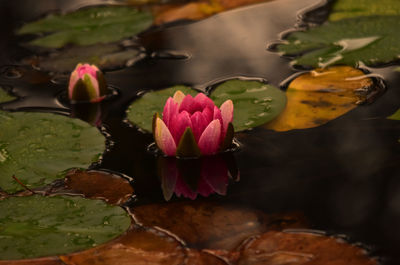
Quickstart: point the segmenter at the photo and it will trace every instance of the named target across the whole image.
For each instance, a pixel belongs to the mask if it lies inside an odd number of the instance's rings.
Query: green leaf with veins
[[[77,196],[73,197],[66,196],[46,197],[38,195],[24,197],[10,197],[0,201],[0,260],[11,260],[32,258],[65,254],[89,248],[106,242],[118,236],[128,229],[131,221],[129,215],[120,207],[108,205],[103,201],[86,199]]]
[[[118,41],[133,36],[146,29],[152,24],[152,15],[146,11],[140,11],[134,8],[119,6],[103,6],[97,7],[84,8],[71,13],[58,15],[53,14],[39,20],[27,24],[17,31],[18,34],[38,33],[44,35],[33,40],[30,44],[50,48],[60,48],[67,44],[88,45],[99,43],[106,43]]]
[[[308,30],[304,32],[294,32],[288,35],[286,43],[278,45],[278,50],[284,54],[297,56],[293,63],[297,65],[301,65],[311,67],[324,67],[335,64],[344,64],[354,66],[360,61],[368,65],[374,65],[380,63],[387,63],[399,58],[400,52],[400,36],[397,31],[400,26],[400,16],[375,16],[371,17],[363,17],[341,20],[333,22],[327,22],[322,25]]]
[[[105,150],[105,140],[101,133],[97,129],[82,121],[59,115],[47,113],[5,112],[0,110],[0,189],[10,193],[23,189],[12,177],[14,175],[23,183],[29,187],[33,188],[45,185],[63,176],[64,171],[70,168],[86,168],[94,161],[98,159],[99,155]]]

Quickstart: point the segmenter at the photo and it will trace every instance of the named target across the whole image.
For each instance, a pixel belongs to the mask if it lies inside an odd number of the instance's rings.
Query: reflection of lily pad
[[[400,54],[400,36],[397,29],[400,27],[400,16],[372,16],[368,17],[362,17],[329,22],[317,27],[304,32],[294,32],[288,35],[287,42],[278,46],[278,50],[287,55],[299,55],[294,62],[295,64],[315,67],[322,67],[334,64],[339,64],[356,65],[360,60],[368,65],[373,65],[379,63],[386,63],[397,59]]]
[[[330,12],[329,20],[333,21],[342,19],[362,16],[381,15],[400,15],[400,1],[396,0],[378,0],[380,1],[372,0],[338,0],[334,2],[331,13]]]
[[[212,91],[210,96],[218,107],[226,100],[231,99],[234,104],[234,117],[233,124],[236,131],[240,131],[261,125],[273,119],[284,109],[286,102],[286,97],[284,92],[270,85],[256,81],[230,80],[219,85]],[[148,131],[152,130],[152,117],[155,112],[162,113],[163,108],[168,97],[172,97],[175,91],[179,89],[186,94],[188,93],[195,95],[197,92],[187,87],[180,86],[176,86],[164,90],[146,93],[139,99],[132,103],[128,111],[128,119],[140,127]]]
[[[73,119],[59,115],[44,113],[16,113],[0,112],[0,188],[8,192],[15,192],[23,188],[11,178],[14,175],[29,187],[36,187],[44,185],[61,176],[62,171],[74,167],[86,167],[97,158],[105,149],[105,139],[97,129],[79,120]]]
[[[234,107],[234,117],[233,124],[236,132],[259,126],[272,120],[282,112],[286,104],[286,94],[279,89],[261,82],[255,81],[233,80],[229,81],[225,82],[215,88],[210,96],[214,101],[216,105],[220,106],[225,100],[230,99],[233,101]]]
[[[0,103],[2,103],[14,100],[15,98],[16,100],[16,98],[10,95],[5,91],[1,88],[0,89]]]
[[[37,33],[50,33],[31,41],[32,45],[55,48],[59,48],[67,44],[71,43],[79,45],[90,45],[98,43],[106,43],[118,41],[125,38],[133,36],[137,34],[150,26],[152,22],[152,17],[150,13],[145,11],[140,11],[133,8],[118,6],[107,6],[103,7],[95,7],[82,9],[75,12],[64,15],[50,15],[43,19],[26,24],[18,32],[18,34]]]
[[[113,69],[119,67],[124,67],[128,61],[138,59],[140,55],[140,51],[137,49],[131,49],[123,50],[116,44],[96,44],[98,45],[82,46],[76,46],[70,47],[60,52],[52,54],[47,57],[39,57],[38,64],[39,68],[46,71],[57,72],[70,72],[75,68],[78,63],[83,62],[94,64],[103,70],[106,69]]]
[[[92,247],[99,244],[106,242],[126,231],[130,225],[130,217],[122,208],[108,205],[102,201],[85,199],[78,197],[68,197],[64,196],[50,197],[46,197],[36,195],[27,197],[12,197],[0,201],[0,255],[1,259],[21,259],[64,254]]]
[[[176,86],[158,91],[154,91],[146,93],[140,98],[135,101],[130,106],[128,110],[128,116],[129,120],[136,124],[137,126],[150,132],[152,131],[152,121],[154,113],[162,113],[163,109],[168,97],[172,97],[177,90],[181,90],[185,94],[197,95],[195,94],[199,93],[193,90],[188,87],[182,86]]]

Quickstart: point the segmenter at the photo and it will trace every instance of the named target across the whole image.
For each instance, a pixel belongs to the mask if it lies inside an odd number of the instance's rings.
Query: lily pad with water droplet
[[[97,129],[79,120],[69,118],[64,116],[47,113],[34,113],[18,112],[12,113],[1,111],[0,114],[0,189],[10,193],[24,189],[11,177],[14,175],[23,183],[29,187],[33,188],[45,185],[64,175],[64,171],[70,168],[85,168],[98,159],[99,155],[105,150],[105,140],[101,133]]]
[[[400,52],[400,37],[397,30],[400,26],[400,16],[371,16],[346,19],[332,22],[328,22],[318,27],[312,28],[304,32],[293,32],[287,36],[287,42],[282,44],[278,45],[278,50],[286,55],[291,55],[296,57],[292,64],[299,65],[310,67],[325,67],[330,65],[341,64],[356,66],[360,61],[367,65],[374,65],[382,63],[387,63],[398,59]]]
[[[108,43],[118,41],[133,36],[146,29],[152,24],[152,15],[146,11],[140,11],[134,8],[119,6],[101,6],[81,9],[72,13],[57,15],[52,14],[42,19],[24,25],[17,33],[20,34],[40,34],[44,35],[33,40],[29,44],[50,48],[60,48],[67,44],[88,45],[99,43]]]
[[[10,95],[0,87],[0,103],[2,103],[10,101],[17,99],[16,98]]]
[[[139,127],[149,132],[153,131],[152,130],[152,126],[153,114],[157,113],[161,114],[168,97],[172,97],[177,90],[181,90],[185,94],[190,94],[193,96],[197,94],[198,92],[188,87],[184,86],[176,86],[158,91],[153,91],[145,93],[145,94],[131,104],[128,109],[127,114],[129,120]]]
[[[279,89],[267,84],[257,81],[235,80],[229,80],[217,86],[211,93],[210,98],[214,100],[215,104],[219,107],[225,100],[232,99],[234,106],[234,118],[233,123],[235,131],[241,131],[261,125],[273,119],[283,111],[286,103],[286,97],[284,92]],[[199,92],[184,86],[175,86],[164,90],[146,93],[140,98],[132,103],[128,110],[128,119],[141,128],[149,132],[152,130],[152,118],[155,112],[161,113],[168,97],[172,97],[177,90],[181,90],[185,94],[195,95]]]
[[[131,220],[128,214],[120,207],[108,205],[104,202],[100,200],[92,200],[79,197],[58,196],[52,197],[46,197],[38,195],[24,197],[10,197],[0,201],[0,260],[8,260],[23,259],[65,254],[93,247],[108,241],[116,237],[124,232],[129,228]]]
[[[240,131],[259,126],[272,120],[280,114],[284,110],[286,103],[286,96],[284,92],[273,86],[257,81],[235,80],[229,80],[216,87],[212,92],[210,96],[218,107],[226,100],[231,99],[234,105],[234,118],[233,123],[235,131]]]

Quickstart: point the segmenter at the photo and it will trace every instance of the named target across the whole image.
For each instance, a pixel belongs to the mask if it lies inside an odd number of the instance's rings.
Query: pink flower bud
[[[95,65],[83,64],[78,64],[75,69],[71,74],[69,82],[68,90],[68,94],[69,98],[73,103],[80,102],[98,102],[104,99],[107,93],[107,88],[106,83],[104,77],[102,73]]]
[[[231,145],[233,136],[233,127],[232,123],[233,117],[233,104],[231,100],[225,101],[219,109],[211,99],[201,93],[197,94],[194,98],[190,95],[184,95],[181,91],[177,91],[173,97],[168,98],[163,111],[162,119],[156,114],[153,120],[153,133],[157,145],[163,152],[166,156],[190,157],[204,155],[213,155],[220,151],[225,149]]]

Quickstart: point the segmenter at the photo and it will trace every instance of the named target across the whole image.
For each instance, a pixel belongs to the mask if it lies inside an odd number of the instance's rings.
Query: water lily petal
[[[192,130],[195,137],[196,142],[198,142],[200,138],[201,135],[209,123],[205,117],[201,112],[197,111],[191,116],[192,128],[193,128]]]
[[[75,87],[76,84],[79,79],[79,76],[77,72],[75,71],[73,71],[70,77],[68,89],[69,98],[72,99],[73,94]]]
[[[157,117],[155,122],[154,135],[157,146],[168,156],[174,156],[176,151],[176,144],[168,128],[165,124],[161,119]]]
[[[179,108],[179,112],[186,111],[190,114],[192,114],[196,112],[197,111],[201,111],[202,109],[199,103],[195,101],[193,97],[189,94],[185,96],[185,97],[182,101]]]
[[[227,130],[228,124],[232,122],[233,120],[233,112],[234,108],[232,100],[226,100],[221,106],[220,108],[222,117],[223,127],[223,132],[224,136]]]
[[[78,67],[77,65],[76,70],[78,73],[79,78],[84,78],[82,77],[86,74],[88,74],[95,78],[97,77],[97,71],[99,71],[99,69],[95,66],[87,64],[82,64],[84,65],[78,64]]]
[[[89,90],[90,99],[89,99],[90,101],[98,99],[100,96],[99,85],[97,79],[90,74],[86,74],[83,76],[83,80],[85,84],[90,91]]]
[[[205,108],[202,112],[202,114],[205,119],[208,125],[213,119],[213,108],[207,108],[209,107]]]
[[[213,154],[217,152],[219,147],[221,134],[221,122],[217,119],[215,119],[208,125],[202,134],[200,138],[198,143],[200,150],[203,155],[209,155]]]
[[[202,154],[201,153],[199,148],[192,130],[190,127],[187,127],[184,132],[181,138],[177,147],[176,154],[177,157],[198,157]]]
[[[205,109],[207,107],[211,109],[213,109],[215,105],[213,101],[208,97],[204,94],[202,93],[200,93],[196,95],[194,99],[199,105],[202,108],[200,109]]]
[[[173,98],[173,99],[178,105],[179,107],[185,97],[185,95],[182,91],[178,90],[174,93]]]
[[[173,98],[169,97],[164,107],[163,114],[163,120],[168,128],[170,126],[170,122],[172,118],[175,118],[178,113],[178,103],[175,102]]]
[[[169,128],[172,135],[175,141],[176,145],[178,145],[181,138],[186,128],[188,127],[192,128],[192,125],[189,113],[187,111],[183,111],[176,116],[172,119],[170,120],[170,124]]]

